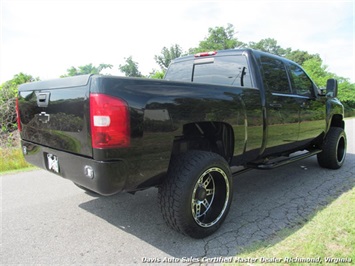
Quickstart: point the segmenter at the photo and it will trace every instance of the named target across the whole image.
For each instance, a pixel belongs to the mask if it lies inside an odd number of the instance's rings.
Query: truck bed
[[[224,125],[230,125],[234,132],[232,150],[228,151],[230,163],[234,157],[254,150],[256,155],[261,146],[262,134],[262,116],[259,90],[255,88],[239,88],[232,86],[221,86],[183,82],[90,75],[48,81],[31,83],[20,86],[18,102],[20,113],[21,133],[26,159],[34,164],[47,169],[101,194],[110,194],[120,191],[132,191],[145,188],[160,182],[159,178],[166,173],[174,149],[182,149],[192,143],[181,140],[181,135],[199,136],[213,127],[216,132],[223,129]],[[92,141],[92,121],[90,117],[90,97],[94,94],[101,94],[123,100],[127,105],[129,112],[129,142],[126,146],[95,148]],[[100,170],[87,168],[93,161],[97,164],[116,164],[120,167],[112,166],[109,171],[116,171],[118,177],[107,182],[114,184],[113,192],[99,189],[98,182],[94,182],[87,174],[92,171],[96,174],[95,181]],[[58,171],[49,167],[51,154],[58,158]],[[250,139],[247,143],[247,128],[251,130]],[[205,135],[206,140],[216,137]],[[243,102],[247,96],[248,103]],[[249,125],[245,123],[248,116]],[[77,167],[79,161],[81,166]]]

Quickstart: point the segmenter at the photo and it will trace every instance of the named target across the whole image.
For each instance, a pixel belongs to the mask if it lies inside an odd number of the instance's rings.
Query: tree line
[[[301,50],[293,50],[290,48],[284,48],[279,45],[275,39],[271,38],[263,39],[257,42],[241,42],[236,36],[236,32],[235,27],[230,23],[226,27],[220,26],[208,29],[208,34],[204,39],[200,41],[198,47],[189,48],[186,52],[177,44],[167,47],[162,48],[160,54],[154,56],[155,61],[160,68],[159,70],[153,69],[148,76],[144,76],[139,69],[139,63],[133,60],[132,56],[124,57],[124,63],[119,65],[118,68],[126,77],[142,77],[159,79],[163,78],[168,67],[172,60],[187,54],[194,54],[199,52],[240,48],[250,48],[267,52],[287,58],[301,65],[319,87],[325,87],[327,79],[332,78],[337,78],[339,85],[339,98],[344,104],[348,114],[355,115],[355,83],[351,83],[348,78],[342,77],[328,71],[327,67],[323,62],[319,54],[310,54],[309,52]],[[0,111],[1,133],[6,133],[11,132],[17,128],[16,122],[15,100],[18,85],[28,82],[40,80],[36,77],[22,73],[15,75],[12,79],[0,85]],[[88,74],[99,74],[106,69],[112,69],[114,65],[108,64],[99,64],[97,67],[90,63],[82,66],[68,68],[66,73],[59,77],[64,77]]]
[[[241,42],[236,36],[235,27],[230,23],[226,27],[220,26],[208,29],[208,35],[201,41],[197,47],[190,48],[184,52],[180,45],[176,44],[169,47],[163,47],[160,54],[154,56],[155,61],[160,68],[159,70],[152,70],[150,74],[145,77],[152,78],[162,79],[169,65],[173,59],[189,54],[194,54],[199,52],[240,48],[249,48],[259,50],[287,58],[297,63],[303,67],[317,85],[324,88],[329,78],[336,78],[339,83],[339,98],[345,105],[347,111],[355,109],[355,83],[351,83],[348,78],[342,77],[328,71],[328,67],[323,62],[319,54],[312,54],[306,51],[300,50],[293,50],[290,48],[284,48],[279,45],[275,39],[271,38],[263,39],[257,42]],[[118,68],[126,77],[144,77],[139,70],[139,63],[133,60],[132,56],[128,56],[125,60],[124,64],[120,64]],[[112,68],[112,65],[104,64],[94,67],[90,64],[79,68],[78,72],[73,71],[73,67],[67,70],[66,76],[70,76],[80,74],[97,74],[106,68]]]

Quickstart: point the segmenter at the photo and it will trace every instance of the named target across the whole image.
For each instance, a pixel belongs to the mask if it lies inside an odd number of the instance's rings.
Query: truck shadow
[[[228,216],[221,228],[214,235],[202,240],[196,240],[181,235],[168,228],[162,218],[157,200],[157,189],[151,189],[136,193],[137,195],[121,194],[110,197],[98,197],[80,205],[81,208],[101,218],[125,232],[134,236],[165,253],[169,256],[177,258],[190,258],[228,256],[236,256],[244,249],[253,247],[254,243],[263,242],[267,244],[274,244],[291,235],[305,224],[320,210],[324,208],[341,195],[355,186],[355,154],[347,154],[347,158],[343,168],[338,171],[323,169],[318,166],[316,158],[312,157],[305,160],[270,171],[254,170],[238,176],[234,180],[234,196],[232,205]],[[142,258],[146,255],[142,249]],[[282,237],[279,236],[282,229]]]

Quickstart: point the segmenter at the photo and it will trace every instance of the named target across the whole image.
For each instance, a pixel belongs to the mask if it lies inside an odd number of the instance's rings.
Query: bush
[[[0,121],[1,125],[0,134],[0,147],[11,147],[18,146],[18,138],[16,134],[17,127],[16,114],[16,106],[15,102],[18,91],[18,85],[34,80],[38,80],[38,78],[35,79],[30,75],[19,73],[10,80],[4,83],[0,87]]]

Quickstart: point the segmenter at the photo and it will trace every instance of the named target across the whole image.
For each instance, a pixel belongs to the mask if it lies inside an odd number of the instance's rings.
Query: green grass
[[[27,168],[34,167],[25,161],[24,157],[20,148],[1,148],[0,151],[0,173],[10,171]]]
[[[355,187],[353,189],[345,193],[326,208],[320,211],[306,224],[301,228],[294,232],[295,229],[289,229],[281,231],[273,240],[255,244],[254,246],[247,249],[241,254],[237,254],[237,257],[246,258],[259,258],[258,263],[260,263],[260,258],[279,258],[283,259],[281,265],[307,265],[307,263],[288,262],[283,258],[321,258],[322,264],[326,264],[326,258],[345,258],[350,260],[355,264]],[[339,261],[338,265],[351,265],[351,263],[340,263]]]

